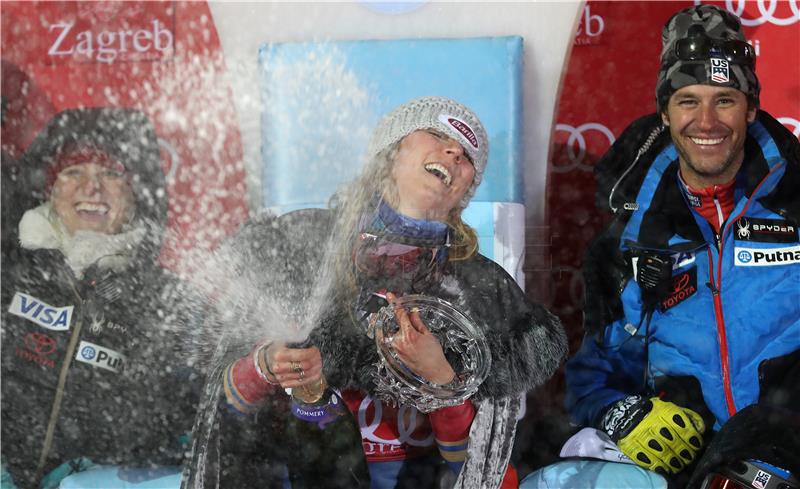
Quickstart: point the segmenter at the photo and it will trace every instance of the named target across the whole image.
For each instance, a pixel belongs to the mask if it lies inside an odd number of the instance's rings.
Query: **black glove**
[[[794,474],[800,474],[800,413],[779,408],[775,408],[756,404],[743,409],[728,420],[714,437],[697,466],[687,486],[690,489],[699,488],[708,473],[719,472],[723,468],[744,460],[755,459],[783,468]]]

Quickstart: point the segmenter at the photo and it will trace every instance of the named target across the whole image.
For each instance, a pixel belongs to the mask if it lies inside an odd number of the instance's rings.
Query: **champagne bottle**
[[[291,413],[287,425],[287,429],[297,447],[297,455],[288,459],[289,476],[293,489],[316,488],[368,488],[371,484],[362,445],[360,432],[358,425],[342,399],[327,383],[326,378],[322,377],[314,384],[293,388],[291,394]]]

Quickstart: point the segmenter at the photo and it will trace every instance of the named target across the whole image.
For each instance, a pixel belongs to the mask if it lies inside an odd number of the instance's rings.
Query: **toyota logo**
[[[50,337],[41,333],[30,333],[24,337],[24,343],[28,349],[40,355],[49,355],[55,350],[56,342]]]
[[[781,26],[787,26],[800,21],[800,6],[797,0],[758,0],[757,3],[759,17],[753,18],[748,18],[743,15],[745,10],[746,0],[726,0],[725,4],[728,11],[739,17],[743,26],[758,26],[765,23],[769,23]],[[782,17],[776,11],[779,5],[788,5],[791,12],[788,16]],[[703,2],[699,0],[695,0],[695,5],[699,5]]]
[[[691,279],[689,273],[685,273],[675,278],[673,284],[673,294],[681,291],[686,288],[689,283]]]
[[[592,171],[592,166],[583,162],[587,151],[587,141],[585,135],[588,131],[596,131],[602,134],[608,142],[608,145],[603,147],[597,154],[603,154],[615,140],[613,133],[605,126],[599,123],[589,122],[576,127],[567,124],[559,123],[556,126],[556,131],[568,132],[569,136],[566,143],[566,151],[567,157],[570,163],[566,165],[551,165],[553,172],[561,173],[570,171],[576,168],[586,171]]]

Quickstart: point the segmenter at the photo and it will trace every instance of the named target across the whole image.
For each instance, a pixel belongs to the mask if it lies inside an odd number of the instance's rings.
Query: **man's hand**
[[[392,339],[392,346],[404,364],[416,374],[435,384],[443,385],[452,381],[455,377],[455,373],[445,357],[441,346],[436,336],[432,334],[419,316],[417,311],[408,311],[401,307],[395,306],[395,316],[400,329]],[[389,292],[385,298],[393,305],[397,297]]]
[[[676,405],[670,402],[665,402],[656,397],[646,400],[634,395],[618,402],[607,411],[603,419],[602,427],[617,444],[622,452],[642,467],[663,474],[678,473],[695,459],[698,451],[703,445],[702,433],[706,428],[700,415],[693,411]]]

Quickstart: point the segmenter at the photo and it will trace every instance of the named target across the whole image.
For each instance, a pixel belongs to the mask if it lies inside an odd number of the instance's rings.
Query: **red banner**
[[[169,183],[169,233],[162,256],[164,263],[174,269],[183,269],[184,251],[210,249],[224,236],[237,228],[247,218],[246,188],[240,136],[230,88],[224,80],[225,66],[219,40],[206,2],[2,2],[3,96],[8,108],[2,133],[3,153],[15,159],[54,113],[67,108],[103,106],[129,107],[144,111],[154,123],[162,152],[163,167]]]

